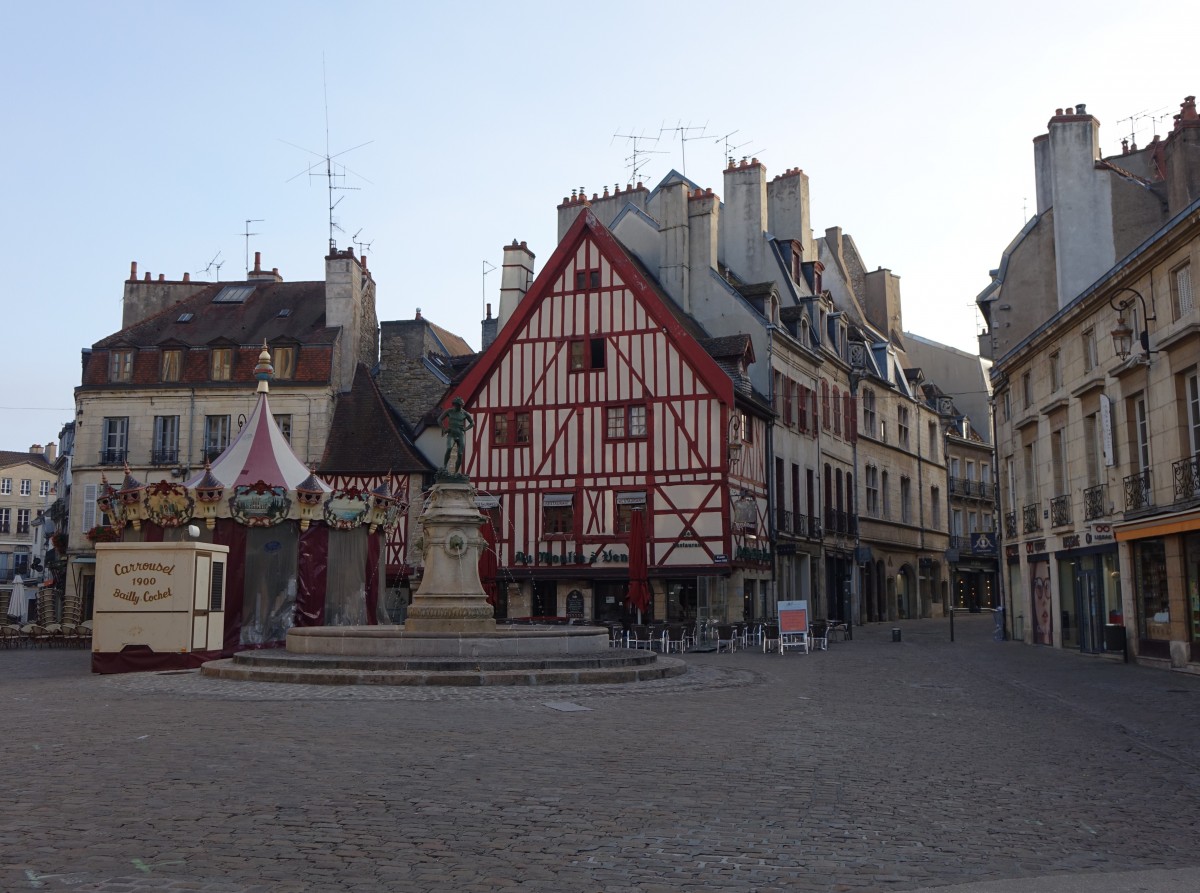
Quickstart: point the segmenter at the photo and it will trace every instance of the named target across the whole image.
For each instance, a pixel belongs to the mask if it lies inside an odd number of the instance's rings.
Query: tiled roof
[[[239,303],[214,303],[213,298],[230,283],[214,283],[163,311],[96,342],[92,347],[100,349],[126,345],[145,348],[158,346],[169,340],[186,346],[206,346],[217,339],[224,338],[241,345],[258,345],[264,338],[271,342],[279,339],[294,340],[302,344],[331,344],[338,330],[326,327],[325,283],[321,281],[297,282],[262,281],[245,284],[255,286],[251,294]],[[192,313],[191,321],[180,323],[178,319],[185,313]],[[289,310],[288,316],[280,317],[280,310]]]
[[[732,335],[698,339],[702,348],[713,357],[718,359],[727,358],[744,358],[751,343],[750,335],[742,333]]]
[[[213,298],[231,283],[212,283],[168,308],[94,343],[91,355],[85,352],[82,385],[142,388],[150,385],[207,383],[210,379],[210,358],[207,348],[214,346],[235,347],[230,381],[251,381],[262,342],[297,346],[295,373],[286,383],[315,384],[328,382],[332,375],[331,349],[340,329],[326,326],[325,282],[262,282],[236,283],[254,288],[243,301],[235,303],[214,303]],[[120,348],[135,348],[131,379],[126,383],[110,383],[108,365],[109,350]],[[161,349],[184,349],[178,382],[163,383],[161,372]],[[178,321],[189,313],[187,322]],[[228,380],[213,384],[228,385]]]
[[[53,470],[42,453],[32,453],[25,451],[16,451],[0,450],[0,467],[7,467],[27,463],[34,465],[48,472]]]
[[[388,405],[365,365],[361,363],[357,366],[351,390],[338,397],[324,455],[318,470],[323,475],[351,475],[372,476],[390,473],[395,474],[433,472],[433,468],[402,433],[401,424]]]

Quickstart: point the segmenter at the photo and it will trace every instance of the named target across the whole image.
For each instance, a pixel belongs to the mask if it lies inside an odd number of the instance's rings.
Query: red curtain
[[[328,547],[329,527],[324,524],[314,524],[300,534],[298,547],[298,575],[295,620],[297,627],[324,626],[324,618],[328,570]]]
[[[227,657],[243,649],[240,640],[243,603],[244,578],[246,555],[246,528],[230,519],[217,519],[213,535],[214,544],[229,546],[229,554],[226,566],[226,585],[224,650]]]

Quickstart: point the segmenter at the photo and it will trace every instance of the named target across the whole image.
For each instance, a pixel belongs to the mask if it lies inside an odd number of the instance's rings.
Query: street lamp
[[[1128,359],[1132,351],[1134,331],[1125,320],[1124,314],[1133,303],[1133,298],[1127,298],[1119,302],[1114,302],[1115,295],[1127,291],[1140,301],[1142,309],[1141,323],[1142,327],[1138,337],[1140,345],[1148,360],[1152,352],[1149,347],[1148,321],[1156,321],[1156,315],[1149,314],[1144,297],[1137,291],[1128,287],[1121,287],[1114,294],[1109,296],[1109,304],[1118,314],[1117,326],[1111,332],[1116,354],[1123,361]]]

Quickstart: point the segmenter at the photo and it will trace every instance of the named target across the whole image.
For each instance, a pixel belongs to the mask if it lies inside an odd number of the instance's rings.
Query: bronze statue
[[[449,464],[453,450],[457,448],[453,473],[461,473],[464,462],[465,450],[465,432],[474,427],[474,422],[470,414],[463,409],[464,402],[461,397],[455,397],[451,408],[443,411],[438,418],[439,425],[443,427],[447,442],[446,450],[443,463],[443,471],[450,472]]]

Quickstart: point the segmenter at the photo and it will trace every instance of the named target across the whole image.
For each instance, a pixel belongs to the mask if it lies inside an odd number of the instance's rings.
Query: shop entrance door
[[[1076,614],[1079,619],[1080,651],[1094,653],[1102,651],[1103,639],[1103,625],[1106,619],[1101,598],[1101,591],[1095,568],[1088,568],[1079,570],[1076,579]]]
[[[727,622],[727,602],[726,577],[698,577],[697,582],[697,621],[701,638],[715,637],[715,624]]]
[[[558,617],[557,596],[557,581],[535,580],[533,584],[532,595],[531,614],[535,617]]]

